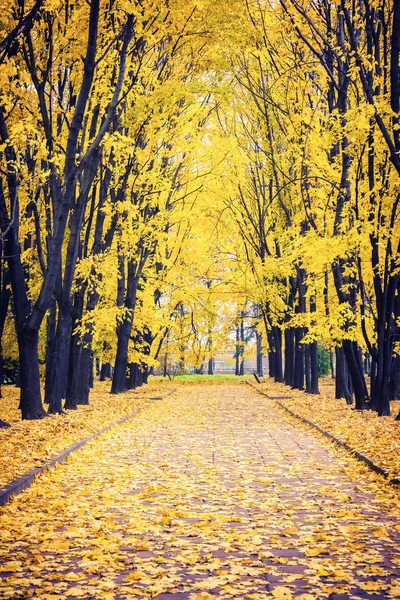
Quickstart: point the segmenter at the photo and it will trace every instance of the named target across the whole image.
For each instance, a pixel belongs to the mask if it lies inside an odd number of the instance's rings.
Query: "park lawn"
[[[253,380],[253,374],[246,374],[243,376],[237,376],[233,374],[216,374],[212,375],[204,374],[183,374],[179,375],[171,376],[171,380],[181,382],[185,381],[198,383],[203,382],[214,383],[220,381],[235,381],[235,383],[248,380]],[[152,378],[151,376],[149,381],[153,380],[162,381],[169,381],[168,377],[155,376]]]
[[[80,406],[78,410],[68,410],[65,415],[50,415],[41,420],[22,421],[18,408],[19,398],[19,390],[13,386],[2,386],[3,397],[0,401],[0,419],[9,423],[12,427],[0,429],[0,488],[5,486],[31,469],[45,465],[51,458],[60,453],[69,446],[99,431],[111,423],[147,406],[153,397],[161,397],[177,387],[177,383],[154,381],[148,385],[119,395],[109,395],[110,382],[96,382],[90,396],[90,405]]]
[[[268,378],[264,378],[261,385],[257,386],[260,390],[272,396],[284,396],[288,398],[277,400],[297,415],[313,423],[339,440],[349,445],[353,450],[362,454],[376,465],[389,472],[390,477],[400,477],[400,421],[394,420],[400,410],[400,401],[391,402],[391,417],[378,417],[375,412],[354,410],[354,406],[348,406],[343,399],[335,400],[335,385],[331,378],[325,377],[320,379],[320,396],[314,396],[300,391],[294,390],[283,384],[278,384]]]

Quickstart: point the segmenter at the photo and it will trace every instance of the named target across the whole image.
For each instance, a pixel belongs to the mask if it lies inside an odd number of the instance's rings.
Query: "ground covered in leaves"
[[[254,600],[299,598],[303,599],[400,598],[399,572],[400,510],[399,493],[350,456],[289,418],[273,402],[260,395],[248,385],[228,384],[212,386],[185,385],[164,400],[151,403],[133,419],[97,438],[69,458],[67,463],[39,477],[32,487],[0,510],[0,598],[38,598],[42,600],[155,598],[159,600],[210,600],[216,597]]]
[[[288,408],[298,415],[310,421],[348,445],[354,450],[364,455],[378,466],[389,472],[391,477],[400,478],[400,421],[394,420],[400,410],[400,401],[391,402],[391,417],[378,417],[376,413],[371,411],[358,411],[346,404],[345,399],[338,400],[334,398],[335,390],[334,382],[329,378],[325,378],[320,381],[320,396],[315,396],[291,389],[283,384],[278,384],[267,379],[257,388],[272,396],[286,396],[291,398],[278,400]]]
[[[109,395],[110,381],[106,382],[97,382],[90,395],[90,405],[80,407],[75,411],[66,411],[66,415],[52,415],[38,421],[21,421],[21,414],[18,408],[19,400],[19,390],[13,386],[3,386],[2,391],[3,396],[0,400],[0,419],[10,424],[10,428],[0,429],[0,489],[31,469],[45,465],[50,458],[66,449],[70,445],[97,432],[112,422],[120,419],[147,405],[150,395],[159,396],[177,387],[177,383],[157,382],[136,390],[115,396]]]

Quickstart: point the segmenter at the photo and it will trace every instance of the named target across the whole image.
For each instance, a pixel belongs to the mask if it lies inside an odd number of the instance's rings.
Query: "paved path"
[[[0,511],[0,598],[38,598],[48,600],[76,598],[112,600],[134,598],[210,600],[215,597],[260,600],[268,598],[338,599],[400,597],[399,570],[400,513],[398,492],[379,482],[378,486],[357,461],[333,450],[329,444],[302,429],[247,385],[187,385],[162,402],[156,402],[131,421],[92,442],[63,465],[44,476],[28,490]]]

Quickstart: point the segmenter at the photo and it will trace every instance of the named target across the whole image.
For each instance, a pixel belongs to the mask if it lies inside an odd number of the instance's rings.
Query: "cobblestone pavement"
[[[0,510],[0,598],[38,598],[45,600],[72,598],[117,600],[128,598],[155,598],[159,600],[209,600],[215,597],[259,600],[267,598],[290,599],[400,598],[399,567],[400,520],[399,493],[343,452],[335,450],[331,444],[289,419],[271,402],[246,385],[245,384],[185,385],[164,401],[156,401],[135,418],[91,442],[65,464],[40,477],[31,488]]]

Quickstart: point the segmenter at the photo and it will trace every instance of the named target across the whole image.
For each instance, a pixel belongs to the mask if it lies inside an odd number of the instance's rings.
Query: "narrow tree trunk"
[[[309,344],[305,344],[304,347],[304,359],[305,381],[305,389],[306,393],[311,393],[311,363],[310,348]]]
[[[208,375],[213,375],[214,373],[214,359],[212,358],[211,357],[208,361]]]
[[[318,358],[318,344],[316,340],[310,344],[311,373],[311,384],[310,393],[318,395],[319,393],[319,381]]]
[[[260,333],[256,331],[256,352],[257,360],[256,358],[257,373],[258,377],[263,377],[263,364],[262,343],[262,337]]]
[[[45,369],[45,395],[44,400],[46,404],[50,404],[51,386],[51,376],[53,365],[53,359],[55,347],[56,316],[56,302],[53,297],[46,322],[46,349],[45,360],[46,364]]]
[[[275,366],[275,351],[274,342],[275,344],[274,337],[272,331],[269,331],[267,335],[269,349],[268,352],[269,376],[271,378],[275,378],[276,369]]]
[[[240,344],[239,346],[240,340],[240,331],[239,326],[236,326],[236,341],[235,362],[235,375],[239,377],[240,371]]]
[[[277,326],[273,326],[273,333],[275,348],[275,354],[274,358],[275,366],[274,364],[275,372],[274,378],[276,382],[283,382],[283,371],[282,348],[282,333],[281,329]]]
[[[304,378],[305,374],[304,369],[304,344],[301,343],[304,336],[303,328],[299,327],[295,327],[295,355],[294,378],[294,389],[304,390]]]

